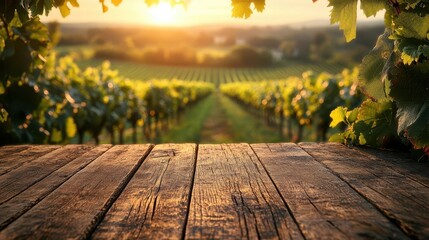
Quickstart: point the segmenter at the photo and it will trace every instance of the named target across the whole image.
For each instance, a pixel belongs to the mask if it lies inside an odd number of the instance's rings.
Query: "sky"
[[[310,0],[266,0],[266,7],[264,12],[260,13],[256,12],[248,19],[239,19],[231,17],[231,0],[191,0],[186,11],[183,7],[179,6],[172,9],[168,4],[162,4],[156,7],[149,8],[143,0],[124,0],[117,8],[110,3],[110,0],[106,0],[109,11],[103,14],[102,12],[101,5],[98,0],[79,0],[80,8],[72,8],[71,13],[68,17],[62,18],[58,9],[54,9],[48,16],[41,19],[44,21],[58,21],[62,23],[110,23],[146,25],[185,26],[212,25],[245,25],[254,26],[281,25],[316,21],[322,25],[329,23],[329,15],[330,11],[327,0],[320,0],[315,3]],[[360,13],[358,20],[366,19]],[[382,14],[376,19],[381,19]]]

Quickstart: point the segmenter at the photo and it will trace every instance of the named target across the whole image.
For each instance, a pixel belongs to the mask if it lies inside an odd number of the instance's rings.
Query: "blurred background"
[[[56,9],[42,20],[48,27],[55,46],[55,58],[52,69],[58,76],[58,66],[62,66],[63,75],[71,74],[63,69],[73,64],[89,77],[88,68],[109,69],[111,78],[117,78],[103,92],[102,103],[110,108],[96,115],[101,118],[96,133],[83,123],[84,115],[76,114],[87,106],[88,101],[79,100],[70,89],[67,101],[81,104],[73,107],[73,121],[56,139],[50,138],[50,142],[90,142],[113,143],[152,142],[156,143],[173,142],[221,143],[234,142],[326,141],[331,135],[342,129],[328,128],[331,121],[330,114],[337,106],[345,106],[351,109],[359,105],[364,98],[357,88],[358,66],[363,58],[374,46],[378,36],[384,32],[384,26],[380,17],[368,19],[358,15],[357,39],[347,44],[342,32],[335,26],[329,26],[329,9],[326,1],[268,0],[263,13],[255,11],[249,19],[231,18],[230,0],[219,1],[203,0],[172,4],[161,1],[159,5],[148,6],[143,0],[126,0],[117,7],[106,5],[110,9],[104,14],[98,1],[81,1],[79,8],[71,8],[71,15],[63,19]],[[134,94],[135,98],[119,98],[111,91],[113,85],[123,92],[123,84]],[[134,102],[121,107],[124,99]],[[89,121],[97,119],[86,113]],[[194,83],[208,83],[200,85]]]

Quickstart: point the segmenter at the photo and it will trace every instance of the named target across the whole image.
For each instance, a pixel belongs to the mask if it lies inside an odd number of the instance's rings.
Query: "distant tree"
[[[314,35],[310,47],[310,59],[314,61],[327,61],[331,59],[333,55],[334,50],[333,47],[333,41],[329,39],[327,34],[323,32],[319,32]]]
[[[258,51],[257,49],[247,46],[240,46],[235,48],[225,57],[226,65],[232,67],[264,67],[269,66],[273,64],[273,58],[270,52],[266,51]]]
[[[275,49],[279,48],[280,44],[280,40],[270,37],[254,37],[247,40],[248,44],[255,47],[271,49]]]

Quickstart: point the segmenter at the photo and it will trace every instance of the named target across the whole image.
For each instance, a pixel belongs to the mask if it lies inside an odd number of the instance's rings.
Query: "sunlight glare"
[[[148,11],[150,19],[151,20],[153,24],[162,25],[174,25],[179,19],[180,11],[183,11],[178,4],[173,6],[169,3],[167,2],[161,2],[157,5],[153,5],[155,6],[150,7]]]

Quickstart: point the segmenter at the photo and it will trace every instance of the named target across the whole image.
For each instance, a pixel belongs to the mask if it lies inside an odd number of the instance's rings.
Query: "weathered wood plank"
[[[1,146],[0,149],[0,162],[2,158],[11,154],[16,154],[31,147],[31,145],[8,145],[4,146]]]
[[[149,151],[150,145],[133,145],[129,146],[123,145],[113,147],[76,174],[27,212],[0,232],[0,239],[24,239],[28,238],[37,239],[42,239],[46,238],[53,239],[84,238],[90,233],[100,220],[123,189],[142,162],[144,158]]]
[[[25,190],[29,187],[41,180],[53,172],[94,147],[88,146],[69,145],[50,152],[18,168],[12,170],[3,175],[0,176],[0,204],[2,204]],[[46,151],[42,148],[37,151],[45,153]],[[50,148],[46,146],[46,148]]]
[[[2,229],[15,220],[20,216],[30,209],[69,178],[79,171],[110,148],[110,145],[101,145],[79,156],[75,159],[65,165],[19,194],[0,205],[0,229]]]
[[[182,237],[185,225],[188,208],[189,199],[194,173],[196,144],[167,144],[165,145],[158,145],[153,149],[117,200],[106,215],[104,219],[97,228],[92,236],[95,239],[179,239]]]
[[[429,188],[429,176],[428,172],[429,164],[428,162],[419,162],[412,158],[408,153],[391,151],[381,151],[376,149],[366,148],[354,148],[350,151],[357,151],[361,154],[375,161],[379,161],[383,160],[384,166],[392,169],[399,172],[404,175],[424,185]],[[328,144],[333,144],[332,142]]]
[[[251,145],[290,208],[306,239],[345,239],[368,238],[372,239],[407,238],[402,232],[375,208],[351,188],[347,184],[332,173],[295,144],[255,144]]]
[[[5,146],[4,148],[8,147],[12,152],[6,151],[4,152],[10,152],[4,156],[0,158],[0,176],[5,174],[27,163],[31,162],[44,155],[61,147],[61,146],[38,145],[40,146],[35,146],[23,148],[22,147],[22,151],[13,152],[13,146]]]
[[[427,203],[429,202],[429,189],[422,183],[413,179],[413,174],[405,175],[401,173],[403,169],[382,159],[370,159],[366,156],[358,152],[339,144],[319,144],[308,143],[299,145],[311,155],[326,166],[372,203],[394,222],[401,227],[403,231],[413,238],[425,239],[429,238],[429,208]],[[404,164],[402,167],[406,169],[408,165]]]
[[[301,233],[287,209],[284,202],[261,164],[248,144],[233,144],[229,145],[199,145],[196,170],[189,215],[186,232],[186,238],[193,239],[203,238],[208,239],[212,238],[221,239],[237,239],[244,238],[255,239],[259,238],[268,239],[302,239]]]

